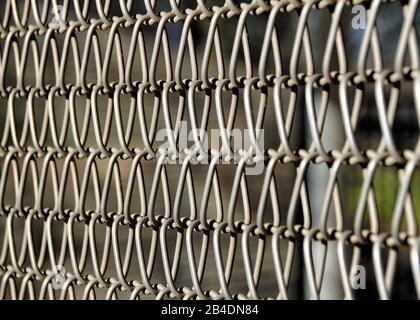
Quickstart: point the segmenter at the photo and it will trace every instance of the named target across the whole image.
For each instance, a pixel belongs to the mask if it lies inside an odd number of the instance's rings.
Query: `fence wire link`
[[[167,0],[168,10],[158,9],[158,1],[144,0],[139,10],[134,1],[63,1],[61,25],[54,26],[50,18],[58,3],[54,1],[5,0],[0,25],[0,91],[3,113],[0,153],[0,299],[95,299],[99,290],[106,290],[105,298],[114,299],[124,292],[131,300],[142,297],[196,299],[252,299],[265,298],[260,285],[263,266],[271,262],[278,293],[268,298],[289,299],[291,269],[296,256],[297,238],[302,240],[303,266],[310,297],[319,298],[324,283],[327,247],[334,248],[338,263],[336,269],[341,288],[337,298],[354,298],[350,268],[360,263],[362,247],[370,245],[376,285],[380,298],[390,299],[400,251],[407,247],[416,294],[420,299],[420,267],[416,212],[411,182],[417,170],[420,156],[420,138],[413,148],[401,149],[396,141],[393,126],[402,95],[410,94],[414,104],[410,116],[420,127],[420,89],[418,37],[415,21],[419,0],[398,1],[401,27],[391,69],[385,68],[376,19],[384,1],[309,0],[251,1],[239,5],[230,0],[213,7],[200,0],[186,6],[181,0]],[[244,154],[235,165],[228,203],[222,201],[218,158],[232,156],[230,131],[235,127],[237,110],[244,110],[250,135],[257,138],[268,108],[274,108],[279,145],[263,150],[265,167],[258,193],[250,194],[245,171],[247,158]],[[175,193],[169,191],[168,165],[158,155],[156,133],[160,122],[166,129],[169,147],[179,151],[179,121],[187,116],[193,132],[206,131],[210,111],[216,113],[223,148],[210,151],[199,134],[194,135],[193,155],[212,154],[199,188],[192,172],[192,156],[185,158],[177,176]],[[398,171],[398,191],[389,230],[383,231],[373,182],[378,169],[390,166]],[[343,32],[343,10],[360,4],[367,9],[367,23],[357,55],[357,69],[348,69]],[[381,135],[377,148],[367,148],[357,139],[358,122],[364,107],[363,100],[368,91],[372,92]],[[362,174],[362,183],[354,211],[350,214],[343,206],[338,177],[343,168],[358,168]],[[337,108],[345,139],[342,148],[330,149],[322,139],[333,90],[338,93]],[[320,210],[311,209],[307,186],[308,169],[312,166],[328,167],[328,181]],[[322,55],[314,55],[313,42],[317,35],[308,25],[309,14],[318,10],[329,10],[328,33]],[[302,93],[308,140],[307,148],[296,148],[291,141],[293,118],[298,111],[297,92]],[[285,54],[282,39],[278,38],[276,22],[286,13],[293,13],[298,19],[289,53]],[[250,16],[264,16],[266,23],[257,62],[251,54],[249,35],[253,31],[247,20]],[[287,164],[294,165],[295,175],[291,194],[279,193],[276,168]],[[229,53],[223,48],[221,20],[234,20],[236,28]],[[203,40],[204,50],[197,51],[192,29],[201,24],[208,26]],[[242,272],[247,286],[245,292],[233,292],[231,277],[236,272]],[[210,267],[215,269],[217,287],[204,289],[202,282]],[[52,289],[60,265],[67,266],[61,290]],[[178,43],[173,47],[169,25],[182,25]],[[182,254],[188,262],[183,282],[177,281]],[[157,256],[162,260],[162,281],[153,280]],[[325,249],[316,260],[313,253],[315,242]],[[250,196],[258,200],[257,211],[250,210]],[[240,254],[244,268],[234,268],[234,262]],[[278,207],[282,197],[287,197],[288,209]],[[182,198],[188,198],[189,210],[181,206]],[[237,201],[242,201],[243,214],[238,214]],[[248,245],[256,240],[258,244],[255,253]],[[154,37],[143,30],[155,26]],[[116,200],[116,209],[109,210],[111,198]],[[263,260],[268,251],[272,253],[272,262]],[[132,205],[133,197],[139,198],[140,208]],[[287,254],[280,254],[281,243],[286,244]],[[224,100],[226,93],[230,98],[230,112]],[[203,105],[198,106],[198,95],[204,96]],[[214,264],[210,265],[209,253],[214,252]],[[349,228],[343,221],[350,217],[352,221]],[[142,142],[133,146],[133,136]],[[255,142],[252,157],[257,155]],[[99,41],[105,33],[107,41]]]

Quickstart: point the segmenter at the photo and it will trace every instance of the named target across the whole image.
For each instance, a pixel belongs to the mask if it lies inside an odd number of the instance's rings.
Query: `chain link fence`
[[[420,238],[416,230],[420,210],[419,141],[420,110],[419,37],[418,0],[396,1],[333,0],[171,1],[5,0],[0,5],[0,299],[293,299],[420,298]]]

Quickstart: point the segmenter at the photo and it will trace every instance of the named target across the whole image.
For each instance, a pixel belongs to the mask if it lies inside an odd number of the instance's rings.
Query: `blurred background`
[[[413,97],[414,86],[411,80],[400,84],[401,94],[392,131],[398,150],[413,150],[418,140],[419,131]],[[376,20],[383,61],[383,69],[392,70],[403,19],[401,2],[382,3]],[[374,176],[373,187],[377,202],[381,232],[389,232],[396,199],[400,186],[397,166],[380,167]],[[365,93],[355,135],[360,150],[377,149],[382,136],[372,82],[365,84]],[[337,176],[344,215],[344,230],[353,229],[355,213],[363,182],[363,167],[344,165]],[[310,10],[308,23],[315,73],[320,73],[331,20],[332,7]],[[345,140],[338,96],[338,86],[332,83],[322,139],[325,150],[342,150]],[[319,228],[319,215],[326,190],[329,173],[328,165],[311,163],[306,176],[313,228]],[[283,74],[290,74],[290,57],[295,39],[299,15],[295,11],[278,13],[275,28],[279,40]],[[305,107],[304,87],[297,86],[297,103],[289,141],[293,150],[308,149],[312,142]],[[351,6],[347,5],[340,19],[347,61],[347,71],[357,72],[357,63],[364,30],[353,30]],[[246,24],[253,76],[258,76],[258,66],[269,14],[265,13],[260,15],[247,15]],[[416,297],[409,261],[409,248],[401,247],[398,254],[397,271],[392,292],[392,299],[411,299]],[[286,216],[296,175],[296,166],[292,163],[278,163],[275,171],[282,225],[286,223]],[[342,299],[343,295],[337,261],[336,243],[332,240],[328,245],[327,263],[321,291],[321,298]],[[290,282],[288,288],[289,298],[297,299],[310,298],[302,256],[302,240],[297,238]],[[278,293],[270,240],[266,243],[264,259],[258,289],[261,298],[276,297]],[[239,18],[235,15],[230,18],[223,17],[218,21],[226,79]],[[265,150],[278,149],[280,144],[273,104],[273,88],[268,88],[266,112],[263,124]],[[121,147],[112,112],[112,96],[100,93],[97,104],[102,127],[111,118],[107,147]],[[362,245],[362,264],[367,270],[366,289],[355,292],[356,297],[366,299],[379,298],[372,263],[372,245]],[[57,127],[67,146],[77,147],[66,119],[68,96],[58,96],[53,99]],[[248,292],[239,235],[229,290],[234,294]],[[191,26],[199,74],[211,20],[193,21]],[[107,207],[108,213],[118,212],[117,186],[127,186],[132,159],[119,159],[120,181],[111,185]],[[239,99],[233,128],[246,129],[245,114],[243,107],[243,89],[223,92],[223,103],[226,118],[234,94]],[[165,23],[165,31],[169,38],[172,78],[184,21]],[[218,165],[224,211],[228,207],[236,165]],[[210,243],[202,289],[217,291],[220,287],[217,276],[213,248]],[[254,222],[264,175],[247,176],[250,211]],[[197,203],[201,201],[208,165],[191,166]],[[149,63],[156,38],[158,24],[142,25],[141,29]],[[16,97],[13,102],[18,133],[23,134],[27,97]],[[184,243],[176,285],[192,287]],[[81,132],[90,104],[87,95],[77,95],[75,100],[77,117]],[[181,164],[166,165],[172,205],[177,186]],[[148,200],[157,160],[141,161]],[[417,169],[410,186],[417,220],[420,212],[420,177]],[[125,63],[134,26],[117,28]],[[127,123],[133,100],[131,93],[120,93],[120,106],[123,123]],[[37,124],[41,129],[45,114],[46,97],[36,97],[33,102]],[[76,83],[74,52],[70,49],[65,70],[65,83]],[[23,83],[35,87],[34,56],[29,52]],[[144,148],[139,121],[135,120],[129,144],[131,148]],[[158,251],[151,279],[152,283],[165,283],[161,257]],[[118,82],[120,73],[115,45],[109,67],[108,80]],[[35,197],[32,175],[28,174],[24,197],[25,206],[33,207]],[[5,76],[6,86],[17,86],[16,62],[10,59]],[[132,81],[142,81],[144,71],[137,49],[132,68]],[[0,97],[0,132],[6,132],[8,97]],[[163,50],[160,50],[155,78],[162,81],[168,78]],[[54,208],[53,185],[50,175],[44,193],[43,203],[46,208]],[[144,97],[146,122],[150,123],[154,107],[155,93],[147,93]],[[86,77],[89,83],[96,83],[98,75],[94,57],[91,52]],[[53,221],[53,231],[56,253],[60,251],[63,222]],[[196,92],[195,97],[196,118],[200,124],[204,106],[205,92]],[[103,58],[109,39],[109,30],[97,29],[96,34]],[[14,221],[16,248],[20,248],[25,220],[17,217]],[[179,93],[172,92],[169,101],[173,126],[178,114]],[[55,64],[51,58],[44,75],[44,83],[55,85]],[[44,221],[33,221],[33,235],[36,246],[40,246]],[[103,186],[109,159],[96,160],[100,185]],[[10,186],[3,195],[5,203],[13,205],[16,198],[13,179],[9,179]],[[192,72],[189,54],[186,50],[182,73],[182,79],[190,79]],[[212,98],[207,131],[219,128]],[[94,190],[90,187],[84,210],[97,211]],[[81,249],[85,225],[79,222],[75,227],[76,247]],[[212,52],[208,68],[209,77],[218,77],[216,53]],[[164,215],[165,209],[162,192],[159,190],[154,209],[157,215]],[[133,257],[127,279],[140,279],[137,259]],[[86,32],[76,32],[79,60],[84,50]],[[122,17],[119,1],[111,1],[108,16]],[[237,71],[238,76],[246,76],[246,62],[240,49]],[[106,226],[99,224],[96,232],[98,248],[102,249]],[[97,145],[91,124],[83,146],[93,147]],[[242,220],[244,215],[243,199],[239,195],[235,212],[236,220]],[[171,11],[170,1],[158,0],[154,12]],[[167,230],[169,252],[172,253],[178,230]],[[181,205],[181,217],[188,217],[190,212],[188,196],[184,195]],[[69,191],[64,203],[65,209],[74,210],[77,200]],[[253,112],[256,117],[261,90],[252,89]],[[266,74],[275,74],[274,54],[270,53],[267,61]],[[145,228],[143,237],[146,257],[153,230]],[[80,185],[87,160],[83,158],[76,161]],[[107,277],[117,277],[111,252],[106,273]],[[128,227],[122,226],[120,230],[120,247],[124,253]],[[284,89],[281,93],[284,115],[287,111],[290,89]],[[131,12],[146,14],[146,9],[142,1],[135,1]],[[210,195],[208,218],[216,218],[214,195]],[[140,198],[134,195],[130,209],[137,214],[141,207]],[[0,241],[6,241],[2,236],[6,227],[6,217],[0,215]],[[273,205],[268,200],[265,215],[267,222],[272,220]],[[196,1],[181,0],[180,8],[196,8]],[[56,32],[55,37],[60,51],[66,34]],[[303,223],[302,209],[298,201],[296,224]],[[43,35],[34,35],[39,51],[43,50]],[[13,145],[11,136],[3,134],[2,146]],[[229,235],[222,239],[222,251],[226,254],[229,244]],[[223,6],[224,1],[205,1],[207,7]],[[163,115],[160,111],[156,131],[165,127]],[[44,145],[53,146],[51,135],[47,128]],[[288,240],[280,240],[282,255],[286,256]],[[197,249],[202,241],[202,233],[193,233]],[[338,70],[337,56],[334,52],[330,70]],[[74,9],[70,4],[66,21],[75,19]],[[253,256],[259,241],[250,241],[250,251]],[[64,159],[56,159],[57,172],[61,173]],[[299,71],[305,73],[305,60],[300,58]],[[16,45],[22,49],[24,37],[16,37]],[[105,297],[106,289],[96,290],[97,298]],[[73,269],[68,257],[64,266],[69,273]],[[129,298],[128,292],[118,292],[118,299]],[[319,101],[321,89],[314,89],[315,101]],[[315,260],[320,246],[319,242],[314,242]],[[191,123],[186,110],[182,115],[182,120]],[[88,261],[85,274],[94,274]],[[69,178],[67,188],[71,191],[75,182]],[[354,88],[348,88],[350,102],[354,95]],[[0,14],[5,13],[5,1],[0,4]],[[35,159],[39,171],[44,159]],[[371,56],[367,63],[368,68],[374,68]],[[417,33],[420,21],[417,14],[415,23]],[[6,39],[0,39],[2,53]],[[76,295],[81,295],[83,288],[76,288]],[[91,9],[92,19],[97,17],[96,11]],[[16,2],[23,9],[23,0]],[[152,147],[156,147],[162,142],[156,141]],[[233,1],[237,4],[252,1]],[[31,139],[27,138],[27,145],[31,145]],[[0,167],[5,159],[0,158]],[[144,295],[144,299],[155,297]]]

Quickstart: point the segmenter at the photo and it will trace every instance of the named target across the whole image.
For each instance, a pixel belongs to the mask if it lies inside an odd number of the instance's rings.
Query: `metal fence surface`
[[[64,0],[4,0],[0,6],[0,299],[256,299],[321,298],[354,299],[367,289],[376,299],[405,298],[397,290],[407,291],[410,298],[420,298],[420,237],[416,228],[419,214],[420,98],[418,0],[395,1],[365,0],[196,1]],[[237,128],[250,147],[239,148],[233,130]],[[368,289],[355,287],[354,277],[367,282]],[[357,7],[361,28],[351,27]],[[211,130],[216,130],[217,136],[207,142]]]

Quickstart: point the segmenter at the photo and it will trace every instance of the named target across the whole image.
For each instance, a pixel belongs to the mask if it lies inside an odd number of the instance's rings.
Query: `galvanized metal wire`
[[[146,295],[154,298],[211,299],[256,299],[265,297],[259,284],[267,252],[272,255],[273,280],[278,293],[268,298],[285,299],[289,297],[291,269],[296,257],[296,239],[302,239],[303,267],[311,298],[318,298],[325,282],[326,250],[334,245],[338,262],[335,269],[342,289],[337,298],[355,298],[351,282],[351,268],[360,263],[362,246],[371,245],[375,281],[380,299],[390,299],[400,250],[409,248],[412,277],[418,299],[420,295],[419,235],[417,231],[416,212],[410,183],[418,170],[420,143],[416,131],[414,147],[401,149],[396,141],[393,125],[403,95],[410,94],[414,103],[409,117],[420,127],[420,92],[418,27],[415,23],[419,0],[398,1],[401,27],[397,45],[394,49],[392,68],[385,67],[376,18],[384,1],[308,0],[252,1],[240,4],[230,0],[211,6],[202,0],[186,5],[180,0],[168,0],[169,10],[158,11],[158,1],[143,0],[141,13],[132,1],[63,1],[64,21],[58,28],[52,25],[51,14],[59,3],[55,1],[6,0],[0,23],[0,99],[5,107],[0,148],[1,169],[0,186],[0,298],[24,299],[94,298],[101,288],[110,300],[125,291],[132,300]],[[378,168],[393,167],[398,171],[398,191],[389,230],[382,230],[373,182]],[[234,164],[228,203],[222,201],[219,159],[233,162],[235,152],[230,145],[238,109],[245,113],[245,126],[250,133],[252,155],[242,154]],[[194,142],[181,164],[174,193],[170,191],[166,159],[158,156],[157,128],[162,122],[168,136],[168,149],[159,152],[177,151],[170,156],[181,157],[179,122],[187,116]],[[343,10],[361,4],[367,11],[367,23],[357,55],[357,68],[348,67],[343,31]],[[373,93],[381,138],[376,148],[365,148],[357,137],[364,96]],[[360,169],[363,179],[355,210],[351,214],[343,207],[338,175],[348,167]],[[325,120],[334,90],[338,95],[337,103],[345,141],[340,148],[331,149],[324,143]],[[320,211],[311,208],[307,187],[308,169],[311,165],[328,167],[328,180]],[[307,25],[310,13],[328,9],[330,20],[321,23],[329,26],[322,55],[314,55],[312,46],[318,35]],[[297,92],[302,93],[309,143],[296,149],[290,141],[298,106]],[[264,129],[264,115],[273,107],[279,145],[258,151],[258,129]],[[264,35],[257,60],[251,54],[249,36],[254,28],[246,20],[252,16],[265,16]],[[217,151],[206,147],[199,129],[206,132],[210,112],[215,112],[222,145]],[[278,37],[276,23],[285,13],[293,13],[298,20],[293,38],[287,45]],[[293,164],[295,172],[292,192],[286,195],[278,191],[276,167]],[[263,180],[250,195],[245,171],[250,160],[264,161]],[[235,29],[229,53],[223,49],[221,20],[235,20]],[[193,157],[212,154],[200,182],[192,173]],[[208,25],[201,52],[196,50],[193,28],[202,23]],[[231,277],[240,271],[246,280],[246,292],[232,292]],[[53,290],[52,283],[60,265],[66,265],[65,282],[60,290]],[[182,254],[188,260],[188,280],[180,284],[177,279]],[[202,281],[209,268],[215,269],[215,288],[203,289]],[[174,50],[168,27],[173,24],[182,25],[180,36]],[[152,280],[157,255],[162,259],[162,282]],[[314,259],[313,249],[315,242],[323,248],[321,255]],[[143,29],[155,26],[157,31],[151,39]],[[243,268],[232,267],[238,255],[242,256]],[[258,201],[257,211],[250,210],[249,197]],[[288,208],[278,207],[282,197],[287,197]],[[243,214],[238,214],[238,196],[242,199]],[[254,253],[248,245],[255,240],[259,242]],[[209,267],[209,251],[214,253],[214,265]],[[106,46],[100,45],[100,34],[106,34]],[[139,198],[140,207],[131,206],[133,197]],[[280,243],[286,244],[287,254],[280,254]],[[115,199],[116,209],[109,209],[110,198]],[[34,233],[34,224],[40,225],[40,235]],[[225,95],[230,96],[230,113],[226,104]],[[188,211],[180,205],[188,197]],[[151,182],[144,178],[145,172],[152,173]],[[342,222],[351,216],[351,227]],[[402,92],[402,84],[408,84],[409,90]],[[100,226],[104,230],[99,239],[97,230]],[[198,106],[198,94],[205,97]],[[95,204],[93,209],[86,207],[89,201]],[[138,272],[128,273],[136,265]],[[152,233],[146,242],[145,232]],[[133,71],[136,62],[140,70]]]

